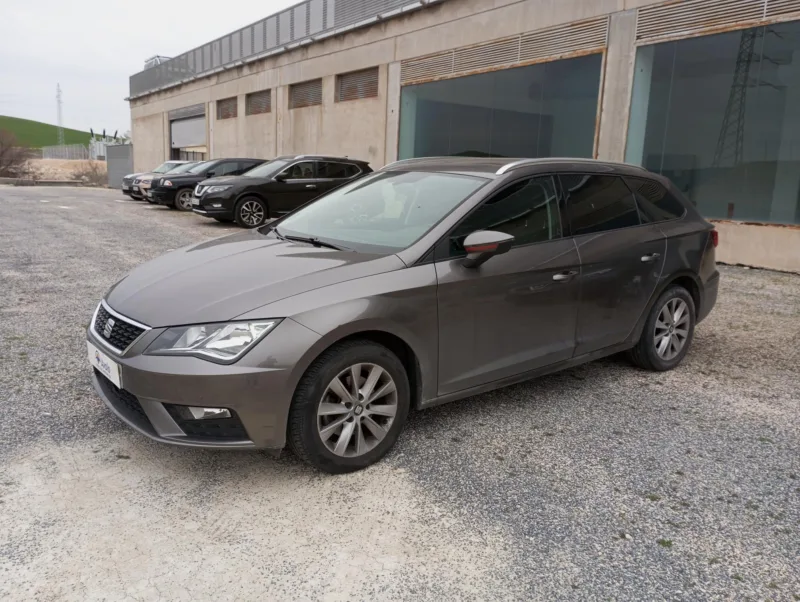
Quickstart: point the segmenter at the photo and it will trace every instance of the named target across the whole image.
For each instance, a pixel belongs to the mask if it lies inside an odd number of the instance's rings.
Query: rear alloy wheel
[[[289,444],[296,455],[318,468],[330,473],[346,473],[369,466],[383,457],[394,444],[405,422],[410,406],[410,389],[406,372],[401,362],[389,349],[370,341],[349,341],[333,347],[321,355],[309,369],[297,387],[290,411],[288,435]]]
[[[173,206],[181,211],[192,211],[192,189],[184,189],[177,192]]]
[[[240,200],[236,207],[235,214],[235,220],[241,227],[248,228],[255,228],[263,225],[268,216],[268,209],[266,205],[262,200],[255,197],[246,197]]]
[[[696,317],[696,311],[693,299],[688,291],[679,285],[666,290],[652,307],[639,342],[630,352],[631,360],[641,368],[657,371],[665,371],[676,367],[686,354],[692,341]]]

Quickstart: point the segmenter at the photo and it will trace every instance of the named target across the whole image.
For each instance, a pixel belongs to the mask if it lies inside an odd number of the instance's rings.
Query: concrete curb
[[[10,178],[4,177],[0,179],[0,184],[5,184],[17,186],[84,186],[83,182],[80,180],[37,180],[21,178]]]

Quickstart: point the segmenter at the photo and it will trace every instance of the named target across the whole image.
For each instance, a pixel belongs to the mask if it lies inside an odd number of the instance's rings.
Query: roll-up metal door
[[[204,116],[171,121],[170,125],[171,133],[171,148],[181,148],[203,146],[206,144],[206,120]]]

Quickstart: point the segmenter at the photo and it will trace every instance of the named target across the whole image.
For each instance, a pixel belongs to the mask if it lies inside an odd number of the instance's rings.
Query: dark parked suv
[[[226,158],[207,161],[199,163],[184,173],[173,176],[164,175],[153,179],[150,192],[153,202],[189,212],[192,208],[192,194],[196,184],[210,177],[239,175],[265,162],[265,159],[239,158]]]
[[[202,182],[195,188],[194,212],[202,216],[224,221],[236,221],[241,227],[252,228],[262,225],[266,219],[287,213],[313,199],[372,171],[367,162],[339,157],[299,155],[279,157],[259,166],[236,178],[214,178]]]
[[[707,316],[716,303],[719,276],[715,261],[717,233],[669,181],[638,167],[577,159],[519,160],[442,158],[400,161],[343,186],[266,226],[178,250],[138,267],[110,289],[97,308],[88,332],[88,348],[96,389],[110,409],[133,428],[156,440],[183,445],[224,448],[282,448],[288,443],[298,456],[331,473],[360,469],[380,459],[394,444],[412,407],[420,409],[469,396],[623,351],[641,368],[663,372],[678,366],[691,346],[695,325]]]

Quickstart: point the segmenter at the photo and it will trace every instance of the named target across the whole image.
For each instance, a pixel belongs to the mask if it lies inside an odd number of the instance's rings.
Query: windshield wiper
[[[281,234],[276,227],[272,229],[280,239],[307,243],[317,247],[323,247],[338,250],[351,250],[344,247],[338,246],[321,240],[315,237],[309,237],[297,236]]]

